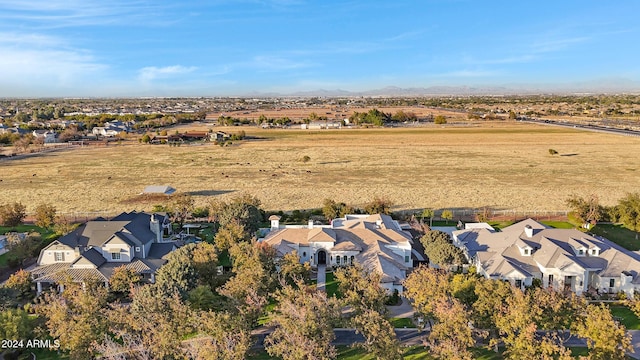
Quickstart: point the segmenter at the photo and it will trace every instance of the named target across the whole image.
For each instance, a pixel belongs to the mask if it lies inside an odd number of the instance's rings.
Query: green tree
[[[179,225],[179,228],[182,229],[183,224],[189,217],[192,213],[194,208],[194,200],[190,195],[186,194],[183,194],[175,196],[170,207],[171,211],[170,211],[172,219],[171,220]]]
[[[394,204],[390,200],[385,198],[375,197],[372,201],[364,205],[364,211],[368,214],[391,214],[391,208]]]
[[[579,317],[575,323],[574,329],[576,335],[587,340],[587,345],[590,350],[589,359],[596,360],[606,360],[626,359],[626,353],[632,350],[631,339],[631,335],[626,332],[626,328],[621,324],[614,320],[609,308],[603,304],[597,305],[591,304],[586,307],[583,314]]]
[[[337,218],[343,217],[347,214],[351,214],[355,212],[354,208],[342,202],[339,203],[331,199],[324,199],[323,204],[322,211],[324,216],[327,221],[330,221]]]
[[[446,117],[442,115],[439,115],[434,118],[434,123],[437,124],[446,124],[447,122]]]
[[[188,302],[191,307],[196,310],[205,310],[203,311],[211,310],[214,306],[216,302],[217,298],[209,286],[205,285],[199,285],[188,293]]]
[[[57,210],[53,205],[47,204],[39,204],[35,209],[35,225],[47,229],[52,229],[55,224],[57,215]]]
[[[515,120],[517,117],[516,113],[512,110],[509,110],[509,119],[511,120]]]
[[[218,277],[218,257],[217,252],[214,246],[203,241],[202,243],[196,244],[191,253],[191,260],[196,271],[199,284],[208,285],[213,288],[218,285],[219,280]]]
[[[432,221],[434,214],[434,210],[429,208],[426,208],[422,211],[421,216],[422,221],[424,221],[425,218],[429,218],[429,224],[430,228],[432,225]]]
[[[257,231],[263,219],[263,213],[260,208],[261,204],[260,200],[255,197],[248,195],[242,195],[234,198],[228,203],[220,201],[211,204],[211,210],[210,214],[219,222],[220,226],[224,226],[231,223],[236,223],[242,226],[245,232],[252,235]]]
[[[404,281],[404,285],[406,289],[404,293],[405,297],[413,302],[413,306],[419,316],[425,320],[433,318],[434,310],[437,303],[449,296],[449,276],[443,271],[421,265],[410,273]]]
[[[557,291],[551,287],[545,288],[541,288],[530,289],[528,293],[531,299],[531,304],[540,310],[538,318],[534,319],[538,328],[548,331],[554,331],[561,332],[572,327],[573,322],[581,315],[586,306],[586,300],[582,297],[577,297],[574,292],[568,293]]]
[[[338,282],[340,291],[346,304],[350,305],[355,309],[356,313],[361,313],[368,309],[384,314],[386,310],[384,303],[386,299],[386,290],[380,286],[381,274],[377,272],[367,270],[361,265],[356,263],[351,266],[337,269],[334,273],[335,278]]]
[[[192,252],[196,245],[190,244],[170,253],[167,257],[167,263],[158,270],[155,284],[160,290],[166,294],[171,294],[175,292],[179,293],[181,296],[186,297],[186,294],[197,286],[198,279],[196,270],[192,261]]]
[[[313,360],[335,359],[337,352],[331,342],[335,336],[331,324],[339,315],[339,307],[335,298],[327,299],[325,293],[310,289],[306,289],[304,284],[300,283],[297,287],[286,285],[275,295],[278,303],[274,312],[271,317],[271,324],[275,329],[265,340],[265,346],[269,355],[279,357],[285,360]]]
[[[22,238],[18,233],[12,233],[7,235],[7,248],[12,256],[16,259],[17,265],[22,265],[26,259],[36,256],[39,252],[39,247],[42,242],[42,238],[39,233],[33,232]]]
[[[472,331],[469,325],[470,314],[462,304],[454,298],[446,297],[441,297],[436,300],[433,309],[433,315],[435,322],[428,337],[428,343],[431,353],[440,359],[470,360],[474,358],[469,350],[475,343]]]
[[[227,312],[201,312],[198,317],[199,321],[198,329],[201,336],[188,341],[187,352],[189,358],[196,359],[242,360],[247,358],[247,354],[250,349],[252,344],[251,329],[245,325],[242,319],[236,315],[231,314]]]
[[[143,143],[147,144],[149,143],[151,139],[150,135],[145,133],[141,138],[140,141]]]
[[[602,218],[604,211],[603,207],[599,203],[598,198],[594,193],[585,199],[577,195],[570,196],[565,202],[571,209],[576,218],[583,224],[595,225]]]
[[[254,244],[246,242],[241,242],[234,245],[228,250],[232,261],[232,268],[234,275],[217,291],[222,295],[230,299],[229,305],[237,309],[242,315],[248,323],[253,324],[259,317],[266,302],[266,297],[272,287],[274,274],[269,271],[267,263],[271,261],[263,258],[259,247]]]
[[[21,225],[26,215],[26,208],[21,202],[15,202],[11,204],[6,204],[0,205],[0,224],[7,227],[15,227]]]
[[[447,224],[448,224],[448,221],[453,219],[453,212],[450,210],[443,210],[441,214],[441,218],[445,219]]]
[[[617,211],[619,216],[619,220],[628,228],[639,233],[640,229],[640,193],[627,193],[625,197],[619,200],[619,204],[617,206]],[[636,239],[638,239],[638,234],[636,234]]]
[[[311,272],[311,267],[309,263],[310,262],[300,263],[300,258],[295,250],[292,252],[288,253],[283,256],[279,263],[280,270],[279,272],[281,277],[284,281],[290,285],[294,285],[297,279],[301,279],[305,283],[310,280]]]
[[[109,331],[116,335],[116,340],[121,343],[126,343],[128,339],[134,339],[133,345],[138,347],[125,349],[129,352],[137,354],[148,352],[151,358],[166,359],[181,358],[184,352],[182,341],[186,335],[193,333],[196,328],[195,312],[183,302],[180,294],[176,292],[168,294],[160,290],[155,284],[143,286],[137,289],[130,306],[118,305],[112,305],[107,313],[109,321]]]
[[[14,290],[16,294],[19,299],[32,299],[34,293],[32,288],[33,280],[30,272],[21,269],[16,272],[10,275],[4,285],[6,287]]]
[[[489,330],[491,335],[494,335],[497,328],[496,322],[496,318],[504,306],[508,298],[512,297],[515,291],[519,291],[508,282],[498,280],[481,278],[478,281],[474,289],[477,299],[472,305],[473,313],[473,320],[476,327]]]
[[[21,309],[8,309],[0,312],[0,339],[9,339],[13,340],[28,339],[32,337],[34,329],[33,321],[31,321],[27,312]]]
[[[50,336],[55,339],[59,339],[61,348],[68,351],[71,359],[87,359],[92,357],[92,344],[102,339],[107,331],[107,323],[104,312],[107,301],[107,290],[97,282],[87,281],[84,287],[79,283],[66,282],[64,292],[57,294],[52,292],[46,293],[35,306],[36,313],[46,319],[46,327]]]
[[[465,306],[470,307],[477,301],[478,297],[475,292],[475,289],[479,279],[475,274],[456,274],[451,277],[449,285],[451,295],[459,301]]]
[[[357,333],[362,334],[365,339],[363,346],[368,353],[376,357],[376,359],[383,359],[387,360],[402,359],[402,352],[398,339],[390,322],[378,311],[371,309],[367,309],[352,318],[351,323],[354,327]]]
[[[428,231],[420,240],[424,247],[425,254],[429,259],[430,263],[437,264],[443,267],[446,267],[452,265],[458,265],[466,263],[466,260],[464,254],[461,249],[452,244],[449,235],[443,232],[435,230],[437,231]]]
[[[504,355],[507,359],[558,359],[567,360],[571,359],[569,350],[562,346],[560,339],[552,334],[546,334],[540,337],[536,333],[538,329],[536,325],[535,320],[540,318],[542,310],[536,306],[531,297],[521,291],[515,291],[512,296],[506,299],[506,303],[502,306],[500,311],[495,315],[495,322],[500,332],[502,340],[506,348]]]
[[[111,291],[122,293],[127,293],[132,291],[134,286],[140,283],[142,279],[141,275],[131,268],[127,268],[124,264],[114,270],[112,275],[109,280],[109,286]]]
[[[220,252],[228,249],[240,242],[246,242],[250,240],[250,239],[244,228],[240,224],[232,222],[222,226],[216,234],[214,239],[215,247]]]

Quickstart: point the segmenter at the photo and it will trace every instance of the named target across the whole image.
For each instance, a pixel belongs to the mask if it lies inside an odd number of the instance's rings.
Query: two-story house
[[[72,232],[51,243],[41,251],[36,268],[31,271],[39,294],[44,289],[68,279],[81,283],[89,278],[103,282],[108,286],[109,279],[116,268],[122,266],[133,269],[149,282],[155,282],[155,272],[167,261],[163,258],[176,248],[175,243],[167,239],[171,232],[171,223],[165,214],[152,213],[125,212],[108,221],[103,219],[87,222]]]

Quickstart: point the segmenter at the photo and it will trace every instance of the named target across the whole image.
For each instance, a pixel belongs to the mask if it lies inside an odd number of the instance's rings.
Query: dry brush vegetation
[[[45,154],[18,160],[0,161],[0,203],[22,201],[30,212],[40,203],[52,203],[62,212],[148,210],[163,198],[137,198],[146,185],[170,185],[182,192],[191,193],[201,206],[214,197],[226,198],[241,192],[257,195],[266,208],[287,210],[320,207],[324,198],[331,198],[360,206],[376,196],[386,197],[396,204],[395,209],[478,207],[488,207],[524,210],[559,210],[567,208],[563,201],[571,194],[597,194],[603,204],[613,204],[627,192],[640,191],[640,138],[517,123],[491,123],[472,127],[433,127],[410,129],[325,130],[321,131],[243,129],[250,135],[264,138],[234,143],[226,148],[213,145],[170,147],[166,145],[110,145],[105,148],[88,148]],[[553,156],[549,154],[548,148],[556,149],[560,154]]]

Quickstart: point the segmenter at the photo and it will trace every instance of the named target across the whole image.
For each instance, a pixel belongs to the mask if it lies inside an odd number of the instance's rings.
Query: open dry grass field
[[[285,210],[320,207],[325,197],[360,205],[377,196],[389,198],[397,209],[483,207],[525,210],[565,210],[564,200],[572,193],[585,194],[596,193],[604,204],[613,204],[627,192],[640,191],[640,138],[629,137],[518,123],[487,123],[478,126],[456,127],[451,126],[401,129],[324,130],[320,131],[243,129],[250,135],[262,139],[238,142],[225,148],[213,145],[170,147],[166,145],[110,145],[106,147],[71,150],[0,162],[0,203],[22,201],[30,211],[39,203],[52,203],[62,212],[142,210],[162,202],[161,198],[143,198],[138,195],[146,185],[170,185],[182,192],[191,193],[201,206],[214,197],[224,198],[243,192],[257,195],[268,210]],[[557,150],[559,155],[549,155],[549,148]],[[305,155],[311,160],[301,161]]]
[[[214,120],[221,116],[230,116],[236,118],[254,120],[263,115],[269,118],[277,118],[288,117],[295,121],[299,121],[303,119],[308,118],[311,113],[315,113],[319,116],[324,116],[331,120],[342,119],[348,118],[355,112],[366,112],[374,108],[386,113],[393,114],[401,110],[405,112],[411,112],[420,118],[431,116],[443,115],[448,118],[457,118],[466,119],[466,115],[459,112],[422,106],[386,107],[380,107],[370,106],[366,107],[358,106],[327,106],[296,108],[291,109],[287,108],[279,108],[270,110],[236,111],[215,112],[208,114],[207,118]]]

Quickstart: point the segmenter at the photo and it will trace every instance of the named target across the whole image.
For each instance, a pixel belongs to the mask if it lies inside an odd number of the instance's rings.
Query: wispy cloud
[[[434,75],[436,77],[440,77],[447,78],[451,77],[456,78],[471,78],[490,77],[500,75],[500,71],[492,70],[473,70],[464,69],[460,70],[457,70],[449,72],[442,73]]]
[[[0,0],[0,19],[5,27],[13,23],[30,23],[33,28],[53,28],[87,26],[96,26],[121,23],[130,24],[134,23],[139,25],[164,23],[170,19],[169,14],[166,10],[167,6],[145,1],[130,1],[116,0],[107,2],[95,0],[32,0],[28,1],[12,0]],[[146,21],[134,22],[142,19]]]
[[[146,82],[152,81],[158,79],[164,79],[193,72],[198,68],[194,67],[187,67],[180,65],[172,65],[174,66],[158,67],[152,66],[143,68],[139,70],[139,79]]]
[[[62,39],[57,37],[34,33],[0,32],[0,77],[0,84],[25,83],[33,81],[46,83],[51,82],[59,85],[74,84],[76,80],[88,74],[94,74],[106,70],[107,66],[96,59],[91,52],[84,49],[77,49],[70,46]]]
[[[577,44],[586,42],[590,40],[590,37],[569,37],[565,38],[546,40],[535,42],[531,45],[531,48],[534,53],[543,53],[560,51]]]

